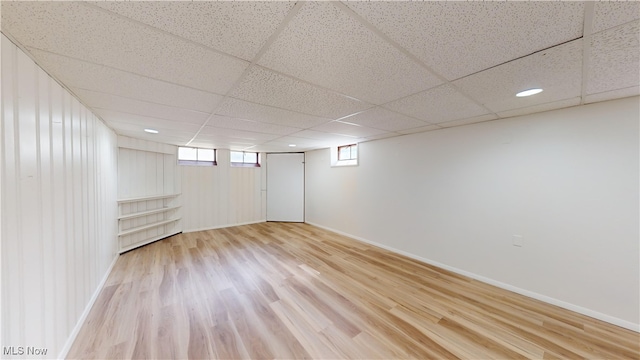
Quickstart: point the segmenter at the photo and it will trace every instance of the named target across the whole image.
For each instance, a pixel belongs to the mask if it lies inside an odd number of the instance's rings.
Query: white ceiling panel
[[[590,103],[603,101],[622,98],[633,96],[637,96],[640,95],[640,86],[633,86],[628,88],[618,89],[606,92],[588,95],[585,98],[585,103]]]
[[[553,48],[536,53],[490,69],[469,76],[454,82],[457,87],[496,113],[575,97],[581,95],[582,61],[582,40],[576,40]],[[516,98],[515,93],[532,88],[543,88],[543,92],[533,96]]]
[[[571,98],[562,100],[548,103],[533,105],[533,106],[500,112],[498,114],[501,118],[505,118],[530,114],[540,112],[558,109],[568,107],[575,106],[580,104],[581,99],[582,98],[578,97]]]
[[[399,100],[385,105],[384,106],[390,109],[422,120],[428,123],[434,124],[462,118],[468,118],[474,116],[486,114],[486,110],[455,90],[451,85],[446,84]]]
[[[381,104],[432,87],[441,83],[436,77],[344,12],[331,2],[310,2],[305,4],[297,15],[259,61],[264,66],[374,104]]]
[[[288,143],[301,138],[297,151],[351,143],[480,122],[640,94],[640,2],[585,2],[558,1],[470,2],[314,2],[190,1],[118,2],[25,2],[1,1],[3,43],[13,41],[120,134],[175,144],[206,144],[237,149],[263,148],[272,151],[289,151]],[[543,88],[545,92],[526,98],[516,98],[516,92],[535,87]],[[144,127],[155,127],[162,132],[154,136],[141,132]],[[585,23],[590,34],[582,34]]]
[[[592,27],[592,33],[594,33],[620,25],[631,21],[640,19],[640,2],[636,1],[598,1],[594,3],[594,11]]]
[[[122,128],[123,130],[122,124],[130,124],[136,127],[128,128],[126,129],[138,129],[142,132],[144,128],[152,128],[158,130],[163,130],[167,131],[188,133],[193,135],[200,128],[202,124],[197,124],[185,122],[175,121],[146,116],[137,115],[104,109],[93,109],[95,113],[117,130]]]
[[[153,134],[145,133],[141,134],[136,130],[124,130],[122,129],[118,131],[118,134],[134,138],[163,143],[181,146],[190,140],[190,136],[183,135],[165,134]]]
[[[150,1],[128,3],[122,2],[105,1],[92,3],[108,10],[179,36],[246,60],[252,60],[271,33],[273,33],[295,3],[291,2],[252,2],[244,3],[223,1],[219,2],[206,1],[194,2]]]
[[[216,112],[216,114],[235,118],[252,120],[262,122],[300,128],[307,128],[331,121],[331,119],[314,116],[273,107],[231,98],[227,98]]]
[[[203,47],[140,24],[129,21],[112,13],[78,2],[2,2],[3,30],[8,30],[10,34],[21,39],[26,46],[61,54],[74,58],[123,70],[199,89],[221,94],[226,93],[250,63],[209,50]],[[35,17],[39,21],[32,21]]]
[[[380,134],[365,137],[362,141],[361,139],[360,142],[376,140],[393,137],[399,136],[400,134],[401,133],[393,132],[388,132]]]
[[[428,125],[426,126],[425,126],[409,129],[397,131],[398,133],[403,134],[409,134],[430,131],[441,129],[441,127],[437,125]]]
[[[397,131],[426,126],[428,124],[424,122],[411,117],[400,114],[381,107],[375,107],[346,118],[343,118],[339,121],[351,123],[372,128],[389,131]]]
[[[206,121],[210,114],[203,112],[148,102],[128,98],[89,90],[75,89],[74,93],[83,100],[85,104],[94,109],[104,109],[145,116],[168,120],[176,122],[185,122],[198,124],[200,125]]]
[[[578,38],[582,35],[584,6],[582,2],[538,2],[534,1],[500,2],[468,2],[446,1],[422,2],[397,2],[349,2],[347,5],[403,47],[421,59],[434,70],[448,79],[453,80],[570,40]]]
[[[593,35],[591,39],[591,55],[589,65],[587,83],[587,94],[597,93],[640,85],[640,19]]]
[[[143,101],[205,112],[210,112],[222,100],[222,96],[157,80],[99,65],[93,64],[47,52],[30,49],[31,53],[45,69],[58,79],[64,79],[64,83],[75,91],[79,89],[84,89],[126,97]]]
[[[303,113],[316,116],[335,119],[360,111],[371,106],[370,104],[317,87],[271,71],[255,66],[250,69],[247,75],[230,95],[235,98]]]
[[[347,144],[356,143],[359,139],[358,137],[343,135],[329,133],[311,130],[304,130],[297,133],[292,134],[292,137],[297,137],[320,141],[324,144],[324,147]]]
[[[499,117],[494,114],[488,114],[484,115],[478,116],[465,119],[454,120],[446,122],[441,123],[437,124],[442,128],[466,125],[483,122],[497,119]]]
[[[232,139],[249,143],[260,143],[266,141],[272,140],[282,136],[277,134],[269,134],[250,131],[215,127],[211,126],[205,126],[200,133],[197,138],[203,137],[222,138],[222,137]]]
[[[358,137],[364,138],[365,137],[386,133],[386,131],[347,123],[345,123],[338,121],[334,121],[314,127],[311,130],[343,135]]]
[[[225,116],[215,115],[208,121],[207,126],[213,126],[211,127],[230,129],[243,130],[256,132],[269,134],[286,135],[300,131],[300,128],[296,128],[273,124],[229,117]]]
[[[256,146],[252,151],[281,152],[290,152],[305,151],[320,148],[324,145],[323,141],[302,138],[296,137],[287,136],[270,141],[264,143]],[[295,144],[295,147],[290,147],[289,144]]]

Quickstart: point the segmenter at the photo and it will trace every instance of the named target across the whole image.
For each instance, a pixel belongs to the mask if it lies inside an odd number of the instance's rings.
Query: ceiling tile
[[[459,89],[493,111],[498,112],[531,106],[580,96],[581,92],[582,62],[582,40],[575,40],[481,72],[469,76],[454,82]],[[541,88],[545,90],[541,93],[533,96],[519,98],[514,95],[518,92],[532,88]]]
[[[640,85],[640,21],[634,21],[593,35],[591,39],[591,55],[589,65],[587,83],[587,94],[591,94]]]
[[[335,119],[363,110],[371,105],[343,95],[314,86],[268,70],[254,65],[230,96],[252,102],[281,108],[321,117]]]
[[[581,100],[581,97],[573,97],[575,98],[566,99],[558,101],[530,106],[528,107],[515,109],[502,112],[499,112],[498,115],[502,118],[518,116],[557,109],[579,105]]]
[[[118,134],[138,139],[141,139],[156,142],[182,146],[190,140],[191,136],[174,136],[174,134],[168,134],[170,135],[162,134],[154,134],[144,133],[140,134],[138,130],[118,130],[117,132]]]
[[[129,21],[114,14],[80,2],[13,2],[9,4],[3,2],[2,7],[3,31],[7,30],[26,46],[61,54],[89,62],[108,66],[142,75],[221,94],[226,93],[250,63],[230,56],[224,55],[143,25]]]
[[[340,119],[340,121],[388,131],[396,131],[419,127],[427,125],[425,122],[397,113],[381,107],[374,107],[376,108],[369,109],[355,115]]]
[[[304,151],[323,147],[324,143],[322,141],[303,138],[288,136],[280,138],[274,140],[263,143],[256,146],[256,151],[284,152],[299,151]],[[289,147],[290,144],[295,144],[295,147]]]
[[[464,119],[455,120],[441,123],[437,124],[443,128],[452,127],[471,124],[483,122],[498,119],[498,117],[494,114],[488,114]]]
[[[350,136],[361,138],[385,133],[387,131],[351,124],[345,123],[338,121],[332,122],[320,125],[313,128],[310,130],[325,132],[335,134]]]
[[[594,3],[594,13],[592,27],[592,33],[594,33],[620,25],[631,21],[640,19],[640,2],[634,1],[598,1]]]
[[[435,76],[341,10],[331,2],[307,2],[296,16],[259,61],[261,65],[356,98],[375,104],[380,104],[421,91],[442,83]]]
[[[244,143],[248,143],[255,144],[257,143],[275,139],[282,136],[277,134],[269,134],[250,131],[241,130],[209,126],[205,126],[197,137],[204,136],[204,137],[208,136],[214,138],[227,138],[236,140],[240,140]]]
[[[365,141],[369,141],[382,139],[394,137],[399,136],[401,136],[402,135],[396,132],[386,132],[388,133],[384,133],[370,136],[365,137],[361,142]]]
[[[291,137],[297,137],[321,141],[325,144],[325,147],[330,146],[348,144],[357,142],[358,138],[353,136],[342,135],[323,132],[311,130],[304,130],[297,133],[292,134]]]
[[[214,2],[210,1],[190,2],[155,1],[133,2],[118,2],[106,1],[92,3],[108,10],[193,41],[246,60],[252,60],[261,47],[282,21],[295,3],[291,2]]]
[[[94,112],[104,120],[111,125],[116,123],[121,124],[131,124],[142,131],[144,128],[149,127],[159,130],[188,133],[194,135],[203,124],[198,124],[162,119],[154,117],[137,115],[104,109],[93,109]],[[119,126],[113,125],[114,129],[118,130]]]
[[[227,117],[227,116],[214,115],[209,121],[206,126],[213,126],[211,127],[230,129],[243,130],[269,134],[286,135],[300,131],[302,129],[260,122],[249,120]]]
[[[377,2],[348,2],[347,5],[399,44],[422,60],[434,70],[450,80],[456,79],[517,58],[582,36],[584,4],[580,2],[538,2],[534,1],[500,2],[468,2],[446,1],[422,2]]]
[[[591,103],[596,102],[616,99],[640,95],[640,86],[632,86],[632,87],[614,90],[606,92],[589,95],[585,96],[585,103]]]
[[[428,126],[424,126],[410,129],[402,130],[398,131],[398,133],[403,134],[408,134],[424,132],[436,130],[441,129],[441,127],[437,125],[426,125]]]
[[[144,101],[206,112],[210,112],[221,101],[222,96],[169,83],[99,65],[93,64],[46,52],[30,49],[31,53],[45,69],[73,90],[83,89],[106,93]]]
[[[216,112],[219,115],[268,123],[300,128],[307,128],[331,121],[331,119],[314,116],[250,102],[231,98],[227,98]]]
[[[89,90],[75,89],[74,92],[85,104],[94,109],[103,109],[123,112],[132,114],[158,118],[178,122],[185,122],[199,124],[204,123],[210,115],[209,113],[180,108],[132,99],[128,98]]]
[[[399,100],[385,105],[384,106],[395,111],[414,117],[433,124],[442,122],[470,117],[487,113],[486,110],[455,90],[451,85],[446,84]]]

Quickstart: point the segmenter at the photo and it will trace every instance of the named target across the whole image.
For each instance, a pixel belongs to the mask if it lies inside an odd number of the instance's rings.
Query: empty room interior
[[[0,302],[2,358],[135,359],[441,359],[640,359],[640,2],[394,2],[323,1],[225,2],[110,2],[2,1],[0,168],[1,297]]]

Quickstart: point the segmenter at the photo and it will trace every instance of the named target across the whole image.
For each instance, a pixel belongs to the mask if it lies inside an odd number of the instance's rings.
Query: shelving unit
[[[139,247],[180,232],[180,224],[181,217],[180,210],[181,206],[177,202],[180,194],[166,194],[122,199],[118,200],[118,234],[120,253]]]

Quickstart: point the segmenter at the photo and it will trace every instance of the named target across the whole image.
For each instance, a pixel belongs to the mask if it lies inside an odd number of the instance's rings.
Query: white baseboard
[[[80,317],[62,349],[57,358],[60,359],[65,359],[72,346],[75,341],[78,334],[86,320],[87,317],[96,301],[104,286],[119,256],[117,253],[102,279],[98,285],[94,293],[89,301],[86,306],[85,309]]]
[[[193,229],[183,230],[183,233],[197,232],[200,231],[212,230],[231,227],[238,226],[254,224],[266,222],[266,220],[260,220],[256,221],[246,222],[241,223],[229,224],[222,225],[210,227],[199,228]]]
[[[379,247],[440,268],[492,285],[519,294],[578,313],[618,326],[640,333],[640,325],[586,308],[521,288],[463,270],[409,253],[389,246],[378,243],[328,227],[307,221],[306,223],[323,229],[337,233],[374,246]]]

